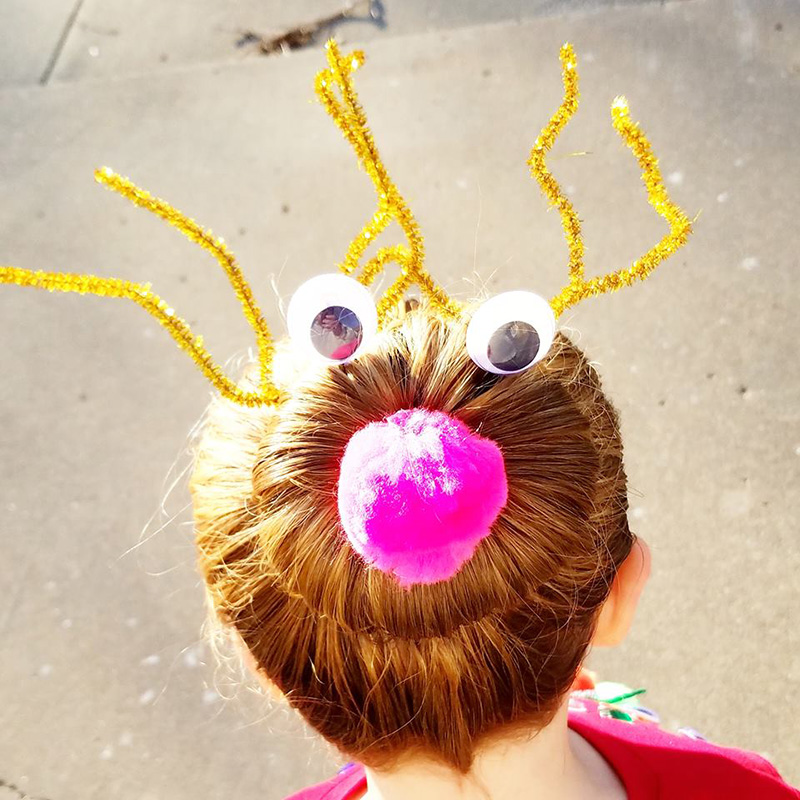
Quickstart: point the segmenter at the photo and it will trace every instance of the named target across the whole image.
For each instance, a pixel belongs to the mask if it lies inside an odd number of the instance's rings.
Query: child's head
[[[489,738],[548,725],[570,687],[592,640],[600,611],[619,568],[636,540],[628,527],[626,485],[617,415],[602,392],[598,375],[579,350],[562,334],[542,361],[519,375],[489,375],[472,361],[465,346],[466,322],[444,321],[424,305],[388,323],[370,348],[350,363],[296,375],[289,361],[276,364],[275,379],[290,398],[278,407],[245,408],[224,400],[215,401],[198,451],[192,486],[200,563],[215,615],[239,634],[259,669],[318,732],[349,756],[377,768],[403,754],[425,753],[466,772],[478,745]],[[344,537],[336,503],[340,461],[352,434],[405,408],[443,411],[497,444],[504,456],[508,501],[472,557],[449,580],[403,588],[393,575],[370,567]]]
[[[546,727],[557,713],[597,631],[612,642],[626,625],[606,625],[608,608],[632,608],[643,579],[619,581],[637,564],[635,538],[628,529],[626,485],[617,417],[591,365],[562,333],[548,347],[560,313],[587,298],[611,292],[644,278],[687,241],[692,223],[667,195],[653,150],[620,96],[612,106],[612,124],[639,163],[650,204],[669,223],[670,231],[633,264],[592,278],[585,276],[580,218],[546,165],[546,156],[578,105],[577,64],[571,45],[560,48],[564,98],[533,145],[527,162],[549,203],[558,210],[569,249],[568,281],[549,302],[529,292],[505,292],[475,311],[450,298],[425,269],[421,231],[382,162],[351,80],[364,59],[358,50],[343,57],[334,41],[327,44],[327,67],[316,76],[316,93],[353,149],[376,191],[377,207],[351,244],[336,276],[357,285],[372,310],[359,321],[359,337],[328,307],[300,320],[303,336],[318,316],[330,359],[343,361],[310,374],[296,370],[292,348],[275,360],[272,335],[225,240],[108,168],[96,171],[97,180],[173,225],[217,260],[234,290],[258,344],[257,374],[240,385],[227,376],[186,322],[149,285],[120,279],[0,266],[0,283],[127,299],[146,309],[190,356],[222,396],[213,403],[191,481],[200,563],[215,616],[237,634],[260,672],[331,743],[369,766],[389,765],[400,755],[422,753],[467,772],[477,748],[489,738]],[[420,562],[372,558],[349,527],[338,490],[341,462],[355,434],[398,413],[418,410],[419,417],[441,421],[470,445],[458,453],[460,468],[476,471],[469,447],[482,448],[494,466],[483,482],[471,478],[470,498],[491,499],[467,513],[455,502],[455,519],[478,524],[466,536],[451,538],[446,514],[436,517],[437,541],[452,548],[433,568]],[[390,546],[429,541],[422,502],[413,531],[402,528],[409,516],[384,514],[392,523]],[[365,289],[391,261],[401,272],[376,303]],[[474,332],[490,306],[508,313],[474,349]],[[407,242],[367,251],[392,222],[399,226]],[[408,289],[416,284],[427,304],[392,318]],[[359,347],[367,316],[378,335],[367,347]],[[355,460],[355,480],[340,483],[353,498],[361,461]],[[544,327],[530,321],[542,307],[547,312]],[[380,437],[372,437],[370,455],[380,455]]]

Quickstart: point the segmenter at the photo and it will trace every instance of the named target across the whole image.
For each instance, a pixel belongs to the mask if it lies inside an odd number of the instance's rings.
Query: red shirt
[[[633,722],[608,716],[608,706],[591,699],[574,695],[570,699],[568,725],[598,750],[618,774],[625,787],[629,800],[776,800],[800,800],[800,792],[784,782],[775,768],[765,759],[751,752],[716,745],[687,733],[670,733],[661,729],[656,723],[639,720]],[[294,794],[286,800],[349,800],[360,797],[367,787],[364,768],[357,763],[344,768],[332,779]]]

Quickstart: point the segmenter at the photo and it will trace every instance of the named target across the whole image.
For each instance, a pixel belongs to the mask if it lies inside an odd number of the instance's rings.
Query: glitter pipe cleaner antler
[[[244,314],[256,335],[260,368],[260,384],[257,392],[243,390],[224,374],[203,345],[203,338],[194,334],[188,324],[163,300],[151,290],[149,283],[143,284],[115,278],[103,278],[92,275],[36,271],[0,265],[0,282],[57,291],[131,299],[152,315],[190,356],[213,385],[228,399],[247,406],[274,404],[280,401],[280,394],[269,378],[274,347],[270,331],[234,258],[222,239],[216,237],[164,201],[151,195],[105,167],[94,172],[96,180],[127,198],[133,203],[154,213],[212,254],[222,267],[243,307]]]
[[[366,249],[385,228],[395,219],[408,239],[408,247],[400,244],[381,248],[363,267],[358,280],[368,286],[382,270],[386,263],[393,261],[399,264],[401,274],[385,292],[378,304],[378,320],[383,320],[390,309],[396,306],[409,286],[416,283],[434,308],[445,317],[457,317],[461,311],[461,305],[449,297],[433,280],[424,267],[424,250],[423,239],[416,221],[386,170],[367,124],[365,113],[359,103],[351,78],[353,72],[364,63],[365,56],[360,50],[343,57],[334,39],[326,43],[326,51],[329,68],[320,72],[316,77],[315,89],[320,100],[354,150],[359,161],[373,182],[378,200],[377,210],[350,245],[344,260],[340,265],[341,272],[350,275],[355,272]],[[334,87],[338,87],[341,99],[336,99]]]
[[[649,142],[637,124],[631,120],[627,103],[624,97],[616,97],[611,108],[613,126],[636,157],[642,169],[642,179],[647,189],[648,201],[670,225],[670,231],[652,248],[629,267],[587,280],[584,276],[583,254],[584,250],[580,222],[574,208],[545,164],[545,157],[555,140],[578,107],[578,79],[576,57],[571,44],[565,43],[560,50],[564,88],[564,100],[535,142],[528,161],[531,171],[551,205],[558,209],[569,248],[569,283],[549,302],[557,318],[566,309],[589,297],[617,290],[649,275],[659,263],[685,244],[691,232],[691,222],[680,208],[671,201],[663,184],[657,161]]]

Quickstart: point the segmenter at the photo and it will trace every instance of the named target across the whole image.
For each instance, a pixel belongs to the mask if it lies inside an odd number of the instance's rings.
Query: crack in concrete
[[[84,0],[77,0],[66,22],[52,54],[39,80],[40,85],[47,85],[65,45],[67,39],[76,21]]]
[[[47,800],[47,798],[41,797],[36,797],[29,795],[13,783],[2,778],[0,778],[0,789],[5,788],[16,794],[20,800]]]

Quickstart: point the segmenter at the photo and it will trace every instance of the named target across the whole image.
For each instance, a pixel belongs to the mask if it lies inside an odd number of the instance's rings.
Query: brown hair
[[[283,370],[289,398],[281,407],[247,409],[219,399],[212,404],[191,481],[200,566],[215,615],[240,635],[263,673],[324,738],[350,757],[374,767],[386,766],[403,754],[424,752],[466,773],[478,745],[487,738],[524,729],[537,730],[550,722],[572,683],[589,646],[598,613],[618,568],[635,541],[628,527],[626,486],[617,414],[603,394],[598,375],[579,350],[560,333],[547,357],[526,372],[508,376],[489,375],[470,361],[465,344],[466,323],[442,321],[423,306],[391,322],[367,351],[352,362],[297,377]],[[413,406],[449,412],[499,445],[504,455],[509,490],[508,503],[471,560],[449,581],[402,589],[391,576],[367,567],[342,536],[336,506],[337,465],[351,434],[368,423]]]

